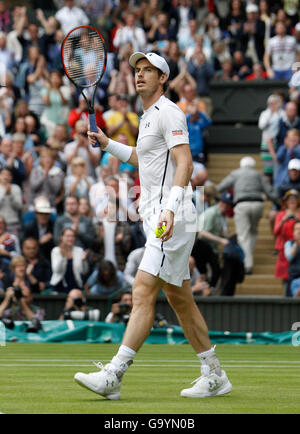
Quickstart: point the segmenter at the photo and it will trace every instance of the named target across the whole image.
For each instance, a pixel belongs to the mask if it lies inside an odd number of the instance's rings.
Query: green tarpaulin
[[[125,328],[125,324],[109,324],[102,322],[78,321],[43,321],[42,328],[38,333],[27,333],[27,322],[15,322],[15,327],[11,330],[0,327],[0,342],[13,342],[46,343],[53,342],[76,343],[121,343]],[[281,333],[272,333],[268,332],[258,333],[242,333],[220,332],[210,331],[210,336],[212,343],[245,344],[295,344],[295,340],[298,336],[297,344],[300,345],[300,338],[295,331],[289,331]],[[168,328],[153,329],[145,343],[154,344],[180,344],[187,343],[180,326],[173,326]]]

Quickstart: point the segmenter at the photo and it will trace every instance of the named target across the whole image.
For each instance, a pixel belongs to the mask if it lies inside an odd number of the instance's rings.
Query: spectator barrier
[[[6,337],[6,342],[33,343],[107,343],[121,344],[122,339],[125,328],[125,324],[107,324],[103,322],[75,321],[67,320],[69,321],[46,321],[42,322],[43,330],[38,333],[26,333],[27,322],[16,322],[13,330],[7,330]],[[290,331],[281,333],[272,333],[268,332],[262,333],[243,333],[217,332],[211,331],[209,334],[213,344],[229,343],[234,344],[291,344],[295,342],[293,340],[294,332]],[[185,344],[187,342],[180,326],[170,326],[169,328],[153,329],[150,334],[145,343],[148,344]]]

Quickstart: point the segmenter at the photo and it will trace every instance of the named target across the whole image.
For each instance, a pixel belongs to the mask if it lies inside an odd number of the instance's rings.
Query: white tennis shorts
[[[160,238],[157,239],[154,231],[159,219],[159,215],[153,215],[150,219],[144,220],[143,225],[147,238],[144,255],[138,268],[155,276],[159,276],[163,280],[168,283],[181,287],[184,280],[190,279],[189,264],[189,259],[195,240],[195,231],[191,229],[194,227],[192,220],[193,216],[190,217],[188,221],[181,219],[177,221],[175,217],[173,235],[167,242],[162,242]]]

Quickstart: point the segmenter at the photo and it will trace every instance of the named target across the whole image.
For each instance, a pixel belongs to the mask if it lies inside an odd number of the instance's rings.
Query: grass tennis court
[[[216,350],[234,388],[231,394],[216,398],[196,399],[179,398],[180,390],[189,386],[189,383],[200,375],[199,363],[190,346],[186,345],[144,345],[124,378],[120,401],[108,401],[101,397],[78,386],[73,380],[73,375],[78,371],[89,372],[96,371],[92,361],[108,362],[116,351],[118,345],[104,344],[9,344],[5,347],[0,347],[0,413],[53,413],[158,414],[245,413],[300,413],[300,366],[299,347],[264,345],[218,345]]]

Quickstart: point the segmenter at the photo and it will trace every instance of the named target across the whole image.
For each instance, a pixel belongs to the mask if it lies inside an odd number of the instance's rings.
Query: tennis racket
[[[103,37],[95,28],[88,26],[80,26],[71,30],[66,36],[63,41],[61,49],[62,64],[65,72],[70,81],[73,83],[83,96],[88,106],[88,113],[90,129],[91,132],[98,132],[97,127],[94,106],[95,97],[98,85],[106,69],[107,54]],[[88,92],[92,91],[91,99],[84,93],[84,89]],[[94,147],[100,147],[98,141]]]

